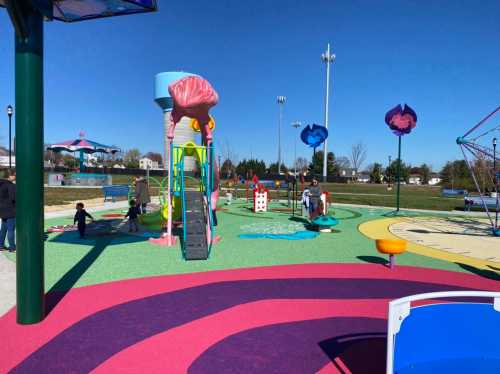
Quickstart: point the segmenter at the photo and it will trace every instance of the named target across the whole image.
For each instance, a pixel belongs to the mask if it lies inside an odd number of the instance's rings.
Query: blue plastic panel
[[[437,304],[412,308],[410,314],[403,322],[400,330],[395,339],[394,362],[394,372],[399,374],[408,373],[462,373],[463,371],[456,371],[456,367],[476,367],[474,371],[464,371],[470,373],[477,372],[500,372],[500,345],[497,340],[500,329],[500,312],[495,311],[492,304],[466,303],[453,303],[451,304]],[[499,369],[499,371],[476,371],[481,367],[486,367]]]

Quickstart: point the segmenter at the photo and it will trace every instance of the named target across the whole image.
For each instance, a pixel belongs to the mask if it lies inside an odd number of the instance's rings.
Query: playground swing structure
[[[493,138],[489,144],[487,141],[495,132],[500,131],[500,123],[491,125],[493,119],[499,119],[500,107],[499,106],[475,125],[462,136],[456,139],[456,143],[460,148],[467,166],[470,172],[480,198],[481,204],[487,215],[494,236],[500,237],[499,215],[500,207],[499,185],[500,177],[500,172],[497,171],[496,162],[496,147],[497,139]],[[481,188],[479,177],[479,172],[480,168],[487,175],[483,180],[483,188]],[[489,198],[486,193],[486,182],[492,187],[493,193]]]

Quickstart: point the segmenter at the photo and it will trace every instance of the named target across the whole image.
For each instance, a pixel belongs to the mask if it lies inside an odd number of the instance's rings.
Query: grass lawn
[[[331,192],[331,201],[339,203],[392,207],[396,207],[396,188],[388,192],[386,185],[370,184],[355,184],[321,183],[322,189]],[[427,186],[401,185],[401,208],[407,208],[433,210],[451,211],[456,209],[460,210],[464,208],[463,198],[441,198],[441,187]],[[52,187],[45,189],[45,205],[58,205],[86,199],[103,198],[102,190],[97,188],[77,188],[73,189]],[[129,184],[133,182],[134,175],[113,175],[113,184]],[[287,190],[281,190],[278,195],[275,191],[271,191],[271,198],[287,199]],[[151,183],[150,191],[153,196],[160,193],[156,183]],[[245,186],[240,184],[237,197],[246,197]],[[193,181],[187,178],[186,185],[194,187]],[[161,177],[155,177],[156,181],[161,181]],[[222,181],[222,187],[228,184]]]
[[[368,184],[348,184],[322,183],[321,186],[324,191],[331,192],[330,201],[336,203],[356,204],[363,205],[392,207],[396,207],[396,189],[388,191],[386,185]],[[441,197],[441,187],[401,185],[400,207],[405,208],[450,211],[457,209],[461,210],[464,206],[463,198],[445,198]],[[285,189],[278,193],[275,191],[271,191],[271,198],[276,199],[287,199],[287,193]],[[241,184],[237,193],[237,197],[246,197],[246,192],[245,187]]]
[[[76,201],[98,198],[104,198],[101,188],[70,188],[44,187],[44,205],[61,205],[70,203]]]

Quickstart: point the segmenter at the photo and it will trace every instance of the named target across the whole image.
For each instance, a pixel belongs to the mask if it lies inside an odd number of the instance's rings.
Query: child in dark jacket
[[[130,206],[128,211],[126,215],[127,218],[128,216],[129,228],[129,232],[133,231],[138,232],[138,217],[141,213],[140,209],[137,205],[136,201],[132,199],[130,202]]]
[[[80,238],[84,238],[85,236],[86,224],[86,217],[88,217],[93,221],[94,221],[93,217],[84,209],[84,204],[80,202],[76,204],[76,212],[74,218],[74,224],[77,224],[79,233],[80,234]]]

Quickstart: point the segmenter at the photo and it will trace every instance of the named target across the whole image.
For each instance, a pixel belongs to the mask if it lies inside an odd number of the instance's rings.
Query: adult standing
[[[292,199],[294,205],[296,197],[295,194],[296,177],[290,170],[286,175],[287,190],[288,208],[290,205],[290,199]]]
[[[145,179],[138,176],[135,181],[136,186],[135,187],[135,198],[138,206],[141,213],[146,214],[147,204],[151,202],[150,196],[146,180]]]
[[[9,245],[8,249],[11,253],[16,251],[15,235],[16,215],[16,189],[14,184],[16,177],[15,172],[8,169],[5,173],[6,178],[0,180],[0,216],[1,220],[0,239],[0,251],[5,249],[5,240],[7,235]]]
[[[321,196],[322,193],[321,188],[317,179],[313,178],[311,184],[309,188],[309,207],[310,219],[314,219],[319,213],[320,210]]]

